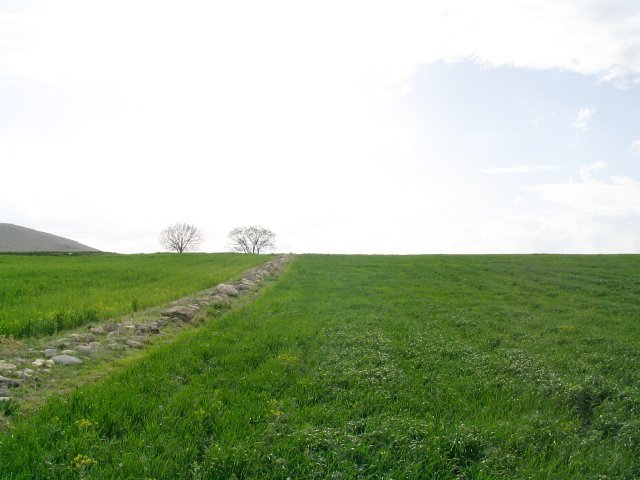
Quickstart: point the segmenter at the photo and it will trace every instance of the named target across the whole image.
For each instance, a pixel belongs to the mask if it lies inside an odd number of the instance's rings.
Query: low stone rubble
[[[264,278],[281,272],[289,259],[287,255],[283,255],[245,273],[242,279],[233,283],[224,283],[191,296],[174,301],[158,313],[153,315],[142,312],[145,322],[137,323],[129,319],[117,322],[112,319],[101,325],[90,325],[85,333],[68,333],[63,337],[48,340],[45,348],[28,350],[19,354],[30,358],[17,357],[5,359],[0,358],[0,401],[12,400],[12,392],[24,382],[39,381],[41,376],[53,371],[57,368],[70,368],[88,361],[93,362],[110,359],[104,352],[121,352],[133,349],[143,349],[153,336],[164,335],[163,329],[173,325],[180,326],[195,323],[209,307],[220,307],[235,301],[239,297],[259,287]],[[155,308],[148,311],[154,313]]]
[[[221,295],[225,295],[233,297],[235,297],[239,295],[238,289],[231,285],[224,284],[220,284],[216,289],[217,293]]]
[[[77,364],[82,363],[82,360],[74,356],[66,354],[61,354],[63,355],[57,355],[51,358],[51,359],[55,364],[64,365],[64,366],[69,365],[73,365]]]
[[[162,316],[167,318],[181,320],[187,322],[191,321],[195,315],[199,311],[199,307],[195,305],[188,305],[186,306],[176,306],[170,307],[162,311]]]
[[[0,363],[0,372],[9,372],[17,369],[17,366],[15,364],[7,363]]]
[[[0,377],[0,386],[9,387],[18,387],[20,384],[20,382],[14,379],[8,378],[1,376]]]

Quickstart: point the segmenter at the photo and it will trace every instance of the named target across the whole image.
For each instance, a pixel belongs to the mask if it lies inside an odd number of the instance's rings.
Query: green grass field
[[[166,254],[140,255],[14,255],[0,254],[0,335],[11,335],[18,338],[51,333],[68,328],[75,327],[94,320],[113,317],[167,302],[190,293],[210,287],[266,260],[266,257],[246,256],[235,254],[190,254],[186,255]]]
[[[16,418],[11,431],[0,434],[0,478],[219,478],[230,479],[266,478],[621,479],[640,478],[640,256],[418,256],[414,257],[302,256],[295,259],[286,274],[255,301],[181,335],[175,342],[150,349],[146,355],[109,377],[52,400],[35,414]]]

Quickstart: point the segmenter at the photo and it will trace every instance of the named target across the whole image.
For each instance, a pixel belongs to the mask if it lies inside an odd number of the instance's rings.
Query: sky
[[[70,238],[102,250],[127,253],[160,251],[159,231],[180,220],[198,226],[205,236],[202,251],[228,250],[227,234],[232,228],[257,223],[276,232],[276,251],[331,253],[640,253],[640,4],[635,0],[573,0],[323,1],[117,1],[108,2],[0,0],[0,220]]]

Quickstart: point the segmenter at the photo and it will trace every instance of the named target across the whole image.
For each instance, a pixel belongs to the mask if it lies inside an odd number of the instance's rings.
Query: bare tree
[[[233,250],[243,253],[259,254],[263,250],[274,248],[275,237],[275,233],[267,229],[260,226],[247,226],[233,229],[228,235],[232,243]]]
[[[193,225],[185,224],[187,223],[178,222],[162,231],[159,237],[159,241],[163,248],[169,251],[173,251],[180,253],[197,250],[203,240],[203,237],[199,229]]]

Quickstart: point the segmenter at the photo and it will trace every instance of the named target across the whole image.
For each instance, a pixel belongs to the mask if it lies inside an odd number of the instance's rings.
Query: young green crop
[[[110,254],[72,255],[0,255],[0,335],[11,335],[19,338],[50,333],[84,324],[96,320],[114,317],[170,301],[193,292],[213,286],[217,283],[240,274],[244,270],[266,261],[267,257],[230,254],[190,254],[114,255]]]
[[[286,274],[255,302],[185,334],[173,343],[152,349],[145,357],[108,378],[51,401],[34,416],[18,419],[10,432],[0,436],[0,478],[432,478],[455,479],[637,478],[640,472],[640,323],[640,256],[419,256],[415,257],[305,256],[296,258]]]

